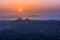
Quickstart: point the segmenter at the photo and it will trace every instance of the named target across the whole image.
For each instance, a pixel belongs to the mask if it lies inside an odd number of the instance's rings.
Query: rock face
[[[14,38],[16,38],[16,40],[18,40],[20,37],[20,40],[25,40],[24,39],[28,40],[29,38],[32,40],[36,38],[36,40],[45,40],[46,39],[47,40],[54,40],[52,39],[57,40],[60,38],[60,21],[53,20],[49,21],[43,21],[39,20],[41,21],[37,20],[28,20],[30,19],[22,20],[20,17],[19,19],[10,21],[0,21],[0,36],[1,34],[0,38],[1,40],[1,37],[5,39],[7,40],[12,39],[10,40],[14,39],[15,40]],[[8,37],[10,39],[6,39]],[[5,36],[4,37],[4,35],[5,35]],[[18,38],[17,39],[17,37],[18,37]],[[21,39],[21,38],[22,38],[23,39]],[[31,38],[32,38],[33,39],[31,39]],[[44,39],[43,39],[43,38],[44,38]]]

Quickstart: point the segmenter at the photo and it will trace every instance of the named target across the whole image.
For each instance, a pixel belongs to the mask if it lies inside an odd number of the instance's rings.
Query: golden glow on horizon
[[[40,8],[41,9],[48,8],[52,7],[53,9],[57,4],[59,6],[60,1],[54,0],[1,0],[1,5],[0,3],[1,8],[4,8],[9,9],[22,11],[23,10],[17,8],[23,8],[24,11],[27,10],[33,9],[31,10],[35,9],[39,9]]]
[[[0,8],[8,10],[13,10],[19,12],[23,11],[24,12],[32,12],[30,11],[35,12],[34,10],[41,10],[42,9],[43,10],[51,8],[49,9],[51,9],[55,7],[59,6],[60,1],[54,0],[1,0]]]
[[[22,9],[22,8],[20,8],[19,10],[21,13]]]

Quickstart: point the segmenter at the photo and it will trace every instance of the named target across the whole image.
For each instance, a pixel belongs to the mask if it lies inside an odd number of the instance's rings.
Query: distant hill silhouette
[[[18,20],[13,20],[9,21],[11,20],[7,21],[2,20],[4,21],[0,21],[0,40],[60,40],[60,21],[54,20],[48,20],[50,21],[42,20],[32,20],[26,19],[24,20],[20,18],[16,19]]]

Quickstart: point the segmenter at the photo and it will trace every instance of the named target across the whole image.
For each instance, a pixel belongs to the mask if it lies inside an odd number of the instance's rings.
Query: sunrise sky
[[[0,0],[0,18],[4,16],[10,16],[8,17],[9,19],[11,15],[11,19],[13,16],[13,18],[17,16],[17,17],[26,18],[34,19],[38,19],[42,20],[43,18],[43,20],[48,19],[46,20],[52,19],[56,19],[60,20],[60,0]]]

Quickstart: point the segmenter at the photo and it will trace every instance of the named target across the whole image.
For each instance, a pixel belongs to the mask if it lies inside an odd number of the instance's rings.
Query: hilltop
[[[4,21],[0,21],[0,36],[1,34],[0,38],[2,36],[3,39],[3,36],[5,40],[6,39],[8,35],[8,38],[12,39],[11,40],[15,38],[16,36],[16,40],[20,38],[22,40],[21,37],[23,38],[26,37],[26,39],[29,38],[27,39],[32,38],[32,39],[35,38],[33,39],[38,38],[35,40],[39,39],[38,40],[42,39],[40,40],[43,40],[44,37],[44,40],[45,40],[46,37],[46,40],[50,40],[49,38],[52,38],[50,39],[52,40],[52,39],[57,40],[60,38],[60,21],[52,20],[47,21],[45,20],[46,21],[42,20],[31,20],[27,19],[23,20],[20,18],[16,19],[18,20],[13,20],[9,21],[11,20],[7,21],[2,20]],[[5,35],[5,36],[4,37],[4,35]],[[11,37],[13,38],[10,38]],[[17,37],[18,37],[18,38],[17,39]],[[41,37],[43,38],[40,38]]]

